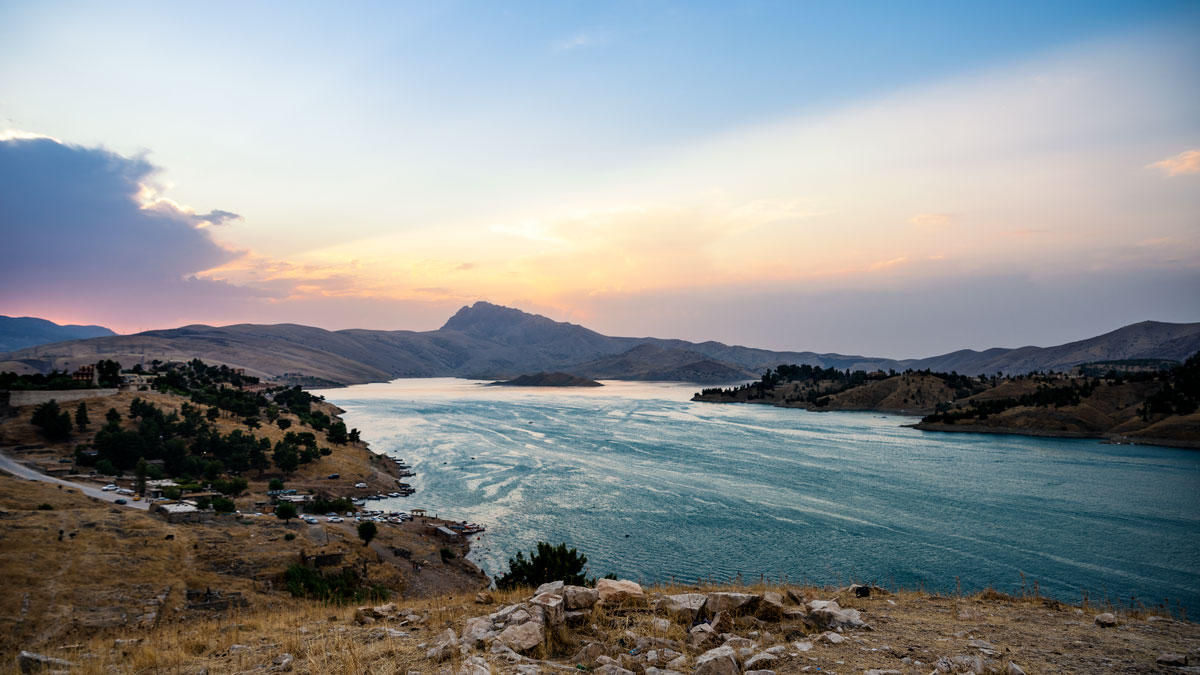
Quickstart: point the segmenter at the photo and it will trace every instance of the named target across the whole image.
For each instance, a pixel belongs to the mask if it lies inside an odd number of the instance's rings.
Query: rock
[[[482,647],[488,639],[495,637],[496,633],[493,628],[493,624],[490,618],[485,616],[472,618],[467,620],[462,632],[462,642],[473,647]]]
[[[563,587],[561,594],[564,600],[565,609],[569,611],[580,610],[590,610],[596,603],[598,599],[598,593],[595,589],[579,586],[568,585]]]
[[[595,669],[592,672],[602,675],[636,675],[631,671],[614,664],[606,664]]]
[[[427,650],[426,655],[430,660],[441,661],[448,659],[457,651],[458,643],[457,635],[453,629],[447,628],[444,632],[439,635],[435,641],[434,646]]]
[[[564,602],[562,596],[551,593],[542,593],[534,597],[529,603],[533,606],[542,608],[543,622],[548,625],[553,626],[561,625],[565,619],[565,615]]]
[[[645,675],[683,675],[683,672],[667,669],[662,669],[655,667],[648,667],[644,671]]]
[[[1004,675],[1026,675],[1025,671],[1019,666],[1015,662],[1009,661],[1004,671]]]
[[[571,659],[571,664],[590,666],[596,663],[596,659],[601,656],[606,656],[606,650],[600,643],[594,642],[590,642],[579,649]]]
[[[357,623],[364,624],[373,623],[377,618],[373,607],[360,607],[355,610],[353,620]]]
[[[793,603],[802,606],[807,604],[807,600],[800,590],[792,588],[787,588],[786,593],[787,599]]]
[[[699,624],[691,629],[688,638],[688,643],[690,647],[697,650],[705,648],[716,643],[719,639],[718,635],[710,624]]]
[[[248,645],[240,644],[231,644],[227,651],[228,654],[235,654],[249,649]]]
[[[848,593],[860,598],[872,597],[872,594],[879,595],[887,595],[887,592],[882,588],[866,585],[853,584],[843,590]]]
[[[591,610],[577,610],[575,611],[568,611],[564,613],[564,621],[568,626],[577,627],[586,624],[591,615]]]
[[[688,665],[687,656],[681,655],[666,664],[668,669],[670,669],[682,672]]]
[[[769,591],[762,594],[757,610],[757,614],[758,618],[768,621],[778,621],[782,619],[783,613],[783,599],[781,594]]]
[[[768,665],[779,658],[775,655],[764,652],[755,655],[749,658],[745,661],[744,666],[747,669],[757,669],[756,666]]]
[[[650,650],[679,650],[683,649],[682,643],[676,640],[654,637],[642,637],[637,639],[635,646],[639,651],[644,652]]]
[[[368,637],[373,640],[380,640],[386,638],[391,638],[408,637],[410,634],[406,632],[386,627],[385,627],[372,630]]]
[[[627,604],[639,604],[645,601],[645,593],[641,586],[635,582],[627,580],[598,579],[596,585],[596,589],[598,596],[598,602],[609,607]]]
[[[651,625],[653,630],[658,633],[665,633],[670,629],[671,623],[668,619],[662,618],[656,618],[652,620]]]
[[[500,656],[510,663],[519,663],[523,658],[506,645],[498,640],[495,640],[489,648],[489,653],[495,654]]]
[[[864,675],[902,675],[902,671],[896,670],[870,669],[864,671]]]
[[[528,653],[541,645],[545,638],[545,630],[543,624],[536,622],[528,622],[521,624],[508,626],[497,636],[497,640],[503,643],[513,650],[519,653]]]
[[[1186,667],[1188,664],[1188,658],[1186,655],[1171,653],[1162,653],[1156,658],[1156,663],[1161,665],[1177,667]]]
[[[485,659],[480,656],[471,656],[466,659],[457,671],[458,675],[491,675],[491,670]]]
[[[521,606],[516,611],[512,612],[506,621],[513,624],[521,624],[530,621],[532,617],[531,613]]]
[[[848,640],[843,635],[831,631],[822,634],[821,638],[832,644],[840,644]]]
[[[1118,623],[1117,617],[1111,613],[1102,613],[1095,616],[1094,621],[1095,625],[1102,627],[1116,627]]]
[[[727,646],[721,646],[707,651],[696,658],[696,667],[692,675],[740,675],[740,670],[736,655],[733,649]]]
[[[968,646],[973,647],[990,656],[994,656],[999,653],[996,647],[986,641],[979,639],[971,639],[967,641]]]
[[[740,637],[735,635],[725,639],[722,645],[730,647],[735,650],[739,650],[751,648],[755,646],[754,642],[746,638]]]
[[[764,650],[766,653],[778,656],[783,655],[787,651],[787,647],[783,645],[777,645]]]
[[[976,673],[980,673],[984,672],[984,663],[982,658],[977,655],[958,655],[951,658],[950,661],[954,669],[960,672],[970,671]]]
[[[707,599],[707,595],[695,593],[662,596],[657,610],[665,613],[673,619],[682,624],[689,625],[696,620]]]
[[[808,618],[818,629],[826,630],[840,628],[870,628],[863,620],[858,610],[850,609],[842,609],[836,602],[828,601],[814,601],[809,603],[810,611]]]
[[[759,596],[750,594],[725,592],[708,593],[703,609],[706,616],[713,616],[720,612],[743,613],[754,610],[760,600]]]
[[[771,670],[752,670],[748,671],[744,671],[743,675],[776,675],[775,671]]]
[[[798,652],[805,652],[810,651],[813,647],[813,643],[810,641],[804,640],[806,641],[797,641],[792,643],[791,646],[792,649]]]
[[[114,643],[113,645],[114,649],[121,649],[138,645],[142,641],[141,638],[120,639],[114,639]]]
[[[519,675],[538,675],[542,672],[539,666],[532,664],[524,664],[522,665],[518,665],[516,670]]]
[[[732,632],[734,628],[733,620],[729,613],[725,612],[720,612],[713,617],[711,624],[713,631],[719,634]]]
[[[284,653],[277,656],[273,659],[273,665],[270,669],[271,671],[280,672],[286,672],[292,669],[294,658],[290,653]]]
[[[21,673],[34,673],[49,669],[60,670],[68,670],[76,665],[70,661],[64,660],[22,650],[17,657],[18,666]]]
[[[475,602],[478,604],[494,604],[494,598],[490,592],[486,591],[481,591],[475,595]]]
[[[377,618],[387,616],[394,615],[399,612],[397,605],[393,603],[389,603],[382,605],[371,608]]]
[[[534,594],[536,596],[548,593],[561,596],[564,586],[564,581],[555,581],[542,584],[537,588]]]

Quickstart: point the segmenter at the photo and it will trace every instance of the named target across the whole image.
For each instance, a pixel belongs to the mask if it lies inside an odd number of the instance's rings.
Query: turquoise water
[[[597,389],[501,388],[459,379],[417,379],[323,391],[375,450],[407,460],[414,468],[414,497],[376,502],[397,509],[426,508],[441,515],[485,524],[489,531],[473,544],[472,558],[492,575],[507,568],[507,558],[541,540],[564,541],[587,554],[592,574],[609,573],[642,581],[781,578],[823,584],[863,581],[947,591],[993,587],[1011,591],[1036,581],[1043,594],[1077,601],[1086,590],[1093,600],[1200,605],[1200,452],[1152,447],[1101,445],[1095,441],[927,432],[902,427],[913,418],[873,413],[817,413],[764,406],[692,403],[693,384],[612,382]]]

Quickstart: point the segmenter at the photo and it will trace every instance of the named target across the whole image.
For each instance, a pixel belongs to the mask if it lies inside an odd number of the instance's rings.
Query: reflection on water
[[[952,591],[959,577],[964,588],[1018,588],[1022,572],[1045,592],[1070,601],[1083,591],[1122,602],[1134,595],[1148,604],[1166,598],[1194,607],[1200,597],[1200,453],[1162,448],[1101,445],[1094,441],[922,432],[901,426],[912,419],[875,413],[815,413],[754,405],[690,403],[695,385],[609,382],[602,388],[561,389],[488,387],[458,379],[416,379],[318,392],[346,410],[347,425],[359,428],[375,450],[406,460],[414,467],[416,496],[383,502],[397,509],[419,507],[489,527],[470,556],[492,575],[506,569],[507,558],[541,540],[564,541],[588,555],[592,574],[614,573],[644,581],[779,577],[818,583],[840,583],[853,579]]]

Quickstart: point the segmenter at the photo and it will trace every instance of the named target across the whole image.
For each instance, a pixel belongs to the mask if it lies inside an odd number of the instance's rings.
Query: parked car
[[[119,489],[117,485],[113,484],[108,484],[101,488],[104,491],[115,491]]]
[[[133,490],[125,488],[117,489],[117,494],[126,495],[132,495],[136,493]]]
[[[114,503],[120,505],[124,505],[128,503],[126,499],[122,498],[118,498],[114,500]]]
[[[332,479],[331,480],[340,478],[340,474],[336,473],[333,473],[328,475],[328,479]]]
[[[340,523],[344,521],[341,517],[333,516],[328,518],[327,517],[327,522],[334,523]]]
[[[363,482],[357,482],[354,487],[357,488],[366,488],[368,487],[367,483]]]

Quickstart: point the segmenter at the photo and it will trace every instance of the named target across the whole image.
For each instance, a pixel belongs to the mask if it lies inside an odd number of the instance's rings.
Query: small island
[[[526,374],[509,380],[492,382],[487,386],[566,387],[597,387],[604,386],[599,382],[591,379],[560,372],[549,373],[545,372],[540,372],[532,375]]]

